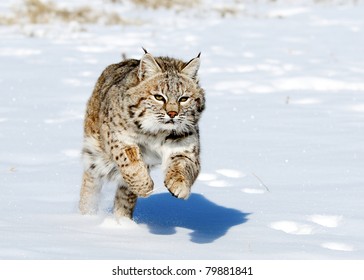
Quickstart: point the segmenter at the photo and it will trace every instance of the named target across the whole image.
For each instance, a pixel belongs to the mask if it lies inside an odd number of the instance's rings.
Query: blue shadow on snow
[[[249,213],[244,213],[234,209],[220,206],[208,200],[203,196],[199,194],[192,194],[188,200],[183,200],[177,199],[168,193],[162,193],[153,195],[145,199],[138,199],[134,215],[134,220],[139,224],[146,224],[149,228],[150,232],[154,234],[165,235],[175,234],[177,227],[186,228],[192,230],[191,234],[191,241],[195,243],[210,243],[225,235],[230,228],[246,222]]]

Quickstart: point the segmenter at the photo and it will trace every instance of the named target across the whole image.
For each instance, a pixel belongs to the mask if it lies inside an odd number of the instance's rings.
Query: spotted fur
[[[200,150],[198,122],[205,105],[204,91],[199,84],[197,73],[200,63],[200,55],[188,62],[166,57],[154,57],[146,52],[141,60],[130,59],[107,67],[100,76],[96,84],[92,95],[88,102],[84,124],[84,141],[82,153],[84,164],[84,172],[81,190],[79,207],[82,214],[91,214],[97,212],[98,195],[104,180],[117,182],[118,187],[116,193],[114,203],[114,214],[118,217],[127,217],[132,218],[134,208],[138,197],[146,197],[153,192],[153,181],[149,175],[150,168],[161,163],[165,176],[164,183],[171,194],[178,198],[187,199],[190,194],[191,188],[200,170],[200,161],[199,156]]]

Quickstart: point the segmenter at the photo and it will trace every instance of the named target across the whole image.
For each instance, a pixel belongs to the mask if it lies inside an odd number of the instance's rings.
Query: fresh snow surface
[[[364,7],[360,1],[357,5],[309,4],[269,4],[260,2],[237,6],[235,13],[228,13],[223,17],[218,10],[224,9],[224,1],[208,1],[191,11],[145,10],[128,5],[111,4],[115,9],[140,23],[118,26],[66,24],[58,22],[47,25],[0,26],[0,238],[0,259],[363,259],[364,254]],[[81,216],[77,208],[82,170],[80,154],[85,106],[98,76],[107,65],[120,61],[123,54],[131,58],[140,58],[143,53],[141,45],[154,55],[167,55],[189,60],[202,51],[201,83],[206,90],[207,108],[201,120],[202,172],[188,201],[182,201],[172,197],[164,187],[161,171],[157,169],[152,172],[156,188],[150,198],[138,200],[134,221],[116,221],[111,213],[115,185],[109,184],[103,190],[100,212],[94,216]],[[11,1],[2,1],[0,12],[10,12]],[[96,7],[102,7],[99,1],[79,1]],[[62,1],[63,5],[74,5],[75,1]],[[219,2],[212,11],[211,3]]]

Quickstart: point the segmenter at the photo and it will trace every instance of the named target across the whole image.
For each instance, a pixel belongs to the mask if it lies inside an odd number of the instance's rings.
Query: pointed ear
[[[186,75],[193,79],[195,79],[200,66],[200,52],[197,57],[189,61],[185,67],[183,68],[181,72]]]
[[[138,73],[138,78],[141,80],[147,78],[148,78],[161,72],[162,72],[161,68],[160,67],[151,54],[147,53],[146,52],[140,61],[140,63]]]

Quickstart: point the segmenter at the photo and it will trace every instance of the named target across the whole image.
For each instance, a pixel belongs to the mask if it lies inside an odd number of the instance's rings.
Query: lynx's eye
[[[158,101],[162,101],[165,102],[165,98],[161,95],[160,94],[156,94],[155,96],[154,94],[154,98]]]
[[[185,102],[190,98],[185,96],[183,98],[182,96],[179,100],[179,102]]]

